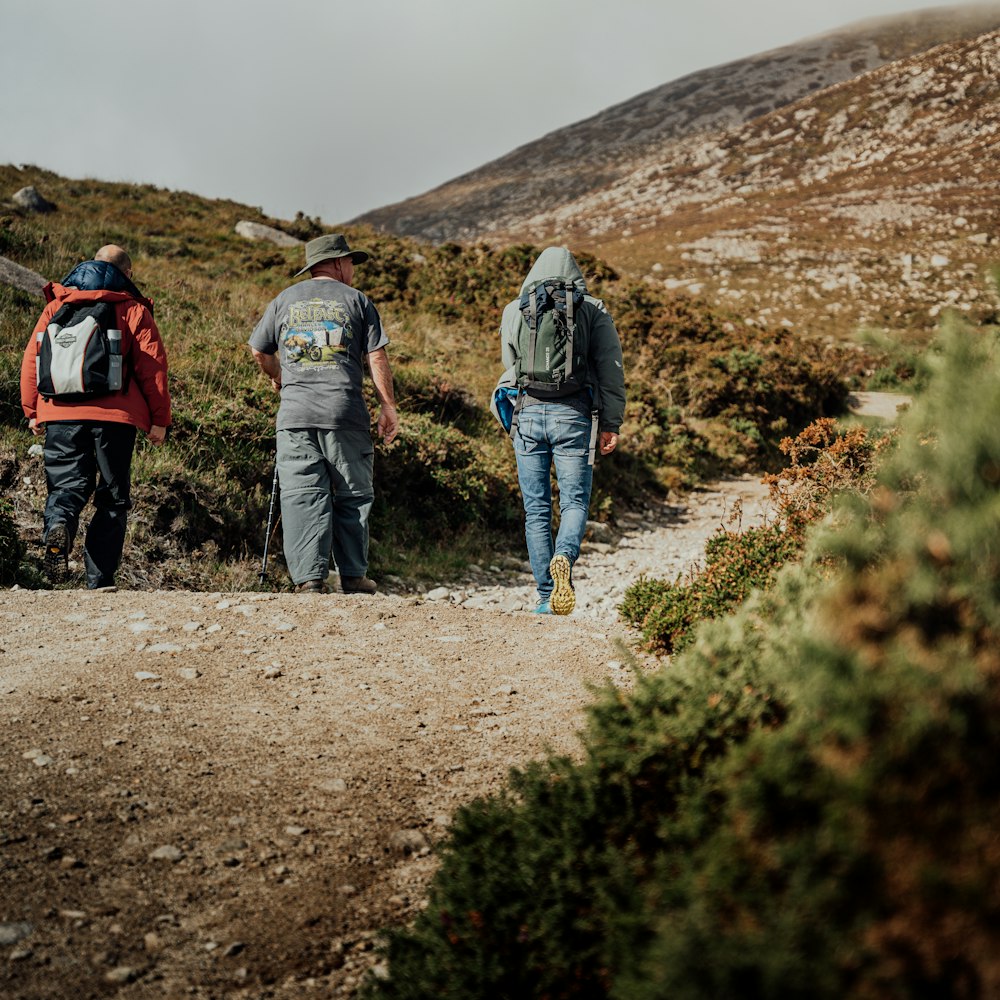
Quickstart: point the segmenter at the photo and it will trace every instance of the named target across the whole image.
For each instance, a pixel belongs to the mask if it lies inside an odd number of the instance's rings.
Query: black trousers
[[[44,527],[47,534],[52,525],[60,522],[66,525],[71,546],[76,535],[82,510],[92,495],[96,511],[86,531],[84,550],[87,585],[90,589],[113,585],[123,548],[130,500],[130,468],[137,433],[135,426],[119,423],[84,421],[80,422],[47,422],[44,451],[48,496],[44,513]]]

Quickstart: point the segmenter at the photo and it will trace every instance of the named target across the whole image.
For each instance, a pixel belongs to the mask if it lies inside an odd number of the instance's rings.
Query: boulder
[[[303,241],[280,230],[258,223],[244,220],[237,223],[234,231],[239,235],[249,240],[269,242],[281,247],[292,247],[301,245]]]
[[[56,206],[41,195],[34,186],[26,186],[17,191],[12,197],[12,201],[19,207],[31,212],[44,213],[54,211]]]
[[[48,282],[43,276],[4,257],[0,257],[0,284],[11,286],[41,298],[43,286]]]

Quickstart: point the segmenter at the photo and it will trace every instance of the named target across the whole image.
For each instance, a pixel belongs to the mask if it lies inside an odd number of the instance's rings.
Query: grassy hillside
[[[134,468],[136,504],[120,580],[130,586],[255,586],[273,464],[273,418],[278,403],[251,361],[245,341],[265,306],[301,265],[302,250],[249,242],[233,233],[239,219],[271,223],[306,240],[323,230],[314,220],[273,221],[251,207],[146,186],[66,179],[40,169],[0,166],[0,199],[31,183],[58,208],[45,216],[0,207],[0,254],[57,281],[107,241],[122,244],[134,258],[136,283],[152,299],[169,354],[176,423],[164,449],[140,444]],[[357,282],[378,305],[389,334],[403,424],[398,444],[376,450],[377,501],[372,528],[373,573],[437,580],[498,547],[519,546],[520,508],[510,444],[488,414],[487,400],[500,368],[496,331],[502,306],[517,290],[538,249],[524,244],[504,249],[424,245],[353,228],[350,242],[371,249],[375,259],[357,270]],[[593,290],[605,298],[623,335],[631,400],[621,450],[598,469],[594,511],[605,519],[643,491],[683,486],[705,475],[766,465],[782,436],[843,405],[846,377],[862,368],[860,354],[795,344],[786,333],[746,325],[741,318],[622,277],[601,260],[579,253]],[[0,286],[0,490],[12,503],[28,546],[28,562],[37,561],[37,538],[45,489],[40,459],[30,458],[17,387],[20,356],[43,303],[26,293]]]

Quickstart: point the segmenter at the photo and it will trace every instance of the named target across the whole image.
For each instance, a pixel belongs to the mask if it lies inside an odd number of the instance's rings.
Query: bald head
[[[98,250],[94,257],[95,261],[109,262],[128,276],[131,275],[132,267],[132,263],[131,259],[124,249],[119,246],[113,244],[104,246]]]

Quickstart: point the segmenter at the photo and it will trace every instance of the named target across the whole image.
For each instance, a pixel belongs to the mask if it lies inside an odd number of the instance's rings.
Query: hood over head
[[[570,251],[563,247],[548,247],[542,251],[529,271],[521,287],[522,294],[528,286],[542,280],[553,278],[560,278],[572,280],[576,286],[583,292],[587,291],[584,277],[575,259]]]

